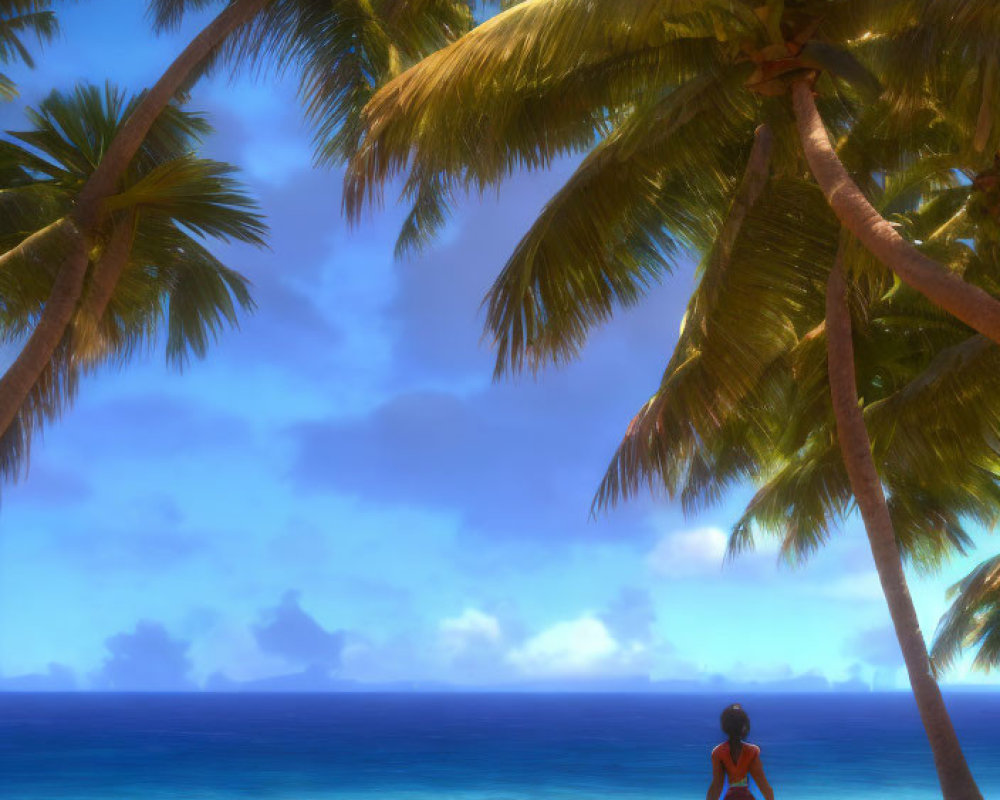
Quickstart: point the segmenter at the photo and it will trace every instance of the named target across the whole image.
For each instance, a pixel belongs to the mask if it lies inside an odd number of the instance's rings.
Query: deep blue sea
[[[709,750],[719,741],[718,714],[725,705],[739,699],[750,714],[753,727],[749,740],[761,746],[764,766],[779,800],[827,798],[841,800],[927,800],[939,796],[931,757],[911,696],[903,693],[858,695],[664,695],[398,694],[289,695],[0,695],[0,796],[5,800],[234,800],[239,797],[272,800],[600,800],[702,800],[710,779]],[[985,798],[1000,798],[1000,693],[950,695],[948,704],[968,758]]]

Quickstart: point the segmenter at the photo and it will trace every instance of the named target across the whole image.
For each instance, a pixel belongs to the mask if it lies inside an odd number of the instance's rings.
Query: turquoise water
[[[235,800],[589,800],[669,800],[704,797],[710,775],[708,751],[719,741],[718,712],[736,699],[745,705],[754,725],[749,739],[761,746],[764,766],[778,798],[819,798],[925,800],[940,797],[928,747],[912,699],[907,694],[711,696],[705,695],[415,695],[19,695],[0,695],[0,797],[22,800]],[[1000,797],[1000,750],[995,733],[1000,722],[1000,693],[950,696],[948,702],[964,748],[985,797]]]

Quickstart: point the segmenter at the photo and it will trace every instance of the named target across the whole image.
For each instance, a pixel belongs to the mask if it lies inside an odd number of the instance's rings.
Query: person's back
[[[720,720],[722,729],[730,739],[712,749],[711,758],[713,775],[706,800],[719,800],[727,778],[730,784],[724,800],[754,800],[748,785],[748,776],[752,777],[766,800],[774,800],[774,794],[765,777],[760,757],[760,748],[744,741],[750,730],[749,717],[739,704],[733,704],[723,711]]]

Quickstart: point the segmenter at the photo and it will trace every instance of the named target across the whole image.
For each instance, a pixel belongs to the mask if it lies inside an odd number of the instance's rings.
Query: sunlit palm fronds
[[[365,109],[366,139],[353,161],[345,198],[349,213],[357,215],[363,203],[373,198],[378,186],[405,167],[411,157],[420,170],[443,173],[477,188],[505,177],[517,168],[546,166],[555,156],[590,146],[608,122],[632,103],[667,90],[702,72],[719,70],[721,51],[707,6],[717,5],[680,0],[634,0],[597,6],[586,0],[529,0],[492,18],[387,84]]]
[[[223,64],[235,71],[282,73],[289,69],[299,75],[300,95],[308,117],[315,127],[317,157],[320,162],[341,162],[355,151],[361,130],[360,113],[378,87],[410,65],[465,33],[472,26],[472,13],[466,0],[375,0],[360,3],[355,0],[272,0],[250,21],[238,28],[188,77],[191,84],[203,74]],[[175,26],[186,12],[215,4],[204,0],[152,0],[149,12],[157,29]]]
[[[487,325],[498,347],[497,372],[571,358],[585,339],[590,327],[608,318],[616,305],[633,305],[676,259],[707,245],[719,224],[732,190],[731,164],[745,158],[753,133],[742,123],[743,115],[732,113],[733,87],[702,76],[637,109],[586,158],[567,183],[548,204],[515,251],[487,297]],[[727,138],[719,136],[718,127],[736,119]]]
[[[787,378],[796,346],[813,338],[812,330],[823,320],[822,286],[837,245],[837,226],[816,186],[801,181],[773,178],[746,216],[726,263],[710,257],[691,303],[679,341],[656,395],[632,422],[597,494],[597,506],[608,506],[635,493],[641,485],[662,485],[671,495],[683,495],[691,507],[718,494],[714,484],[702,476],[688,486],[691,465],[703,458],[714,464],[727,447],[740,447],[741,439],[730,435],[752,431],[775,433],[766,415],[791,388]],[[765,447],[741,469],[743,478],[766,471]],[[780,430],[786,429],[790,419],[784,418]],[[724,267],[724,280],[715,273]]]
[[[932,658],[936,672],[941,673],[949,668],[963,650],[976,650],[973,667],[983,670],[988,670],[1000,666],[1000,556],[996,556],[981,563],[966,577],[950,588],[949,595],[954,602],[938,625],[932,648]]]

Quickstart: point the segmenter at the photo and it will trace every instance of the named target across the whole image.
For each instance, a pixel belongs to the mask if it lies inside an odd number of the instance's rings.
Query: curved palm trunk
[[[18,356],[8,369],[0,382],[0,389],[5,397],[16,398],[16,402],[6,403],[0,418],[0,437],[7,432],[29,394],[41,376],[63,338],[75,311],[82,289],[88,265],[88,250],[85,239],[80,233],[75,233],[69,252],[55,280],[38,322]]]
[[[754,131],[754,139],[743,175],[727,214],[706,260],[705,270],[696,297],[699,301],[691,308],[689,323],[695,323],[704,327],[708,311],[716,301],[719,287],[725,282],[731,261],[733,248],[741,232],[746,218],[764,190],[769,177],[774,144],[773,132],[767,124],[762,124]]]
[[[123,173],[143,142],[153,123],[195,69],[237,28],[251,20],[271,0],[236,0],[228,6],[193,39],[146,94],[111,142],[101,161],[81,191],[75,216],[84,229],[89,229],[97,223],[101,209],[100,204],[113,193]]]
[[[136,215],[133,210],[115,224],[106,247],[94,265],[91,280],[82,298],[76,324],[77,344],[82,348],[79,354],[84,360],[94,361],[101,356],[103,349],[101,338],[101,321],[120,278],[127,267],[135,236]]]
[[[66,217],[62,217],[28,236],[24,240],[14,247],[0,255],[0,269],[4,268],[8,263],[20,257],[45,257],[39,252],[61,236],[67,235],[72,236],[78,235],[74,224]]]
[[[847,299],[847,289],[841,257],[839,252],[829,279],[826,301],[828,370],[838,438],[852,489],[866,528],[873,557],[905,663],[914,697],[931,747],[944,800],[983,800],[967,764],[938,686],[932,674],[925,644],[906,581],[887,504],[875,465],[862,412],[858,404],[850,314]]]
[[[114,225],[108,244],[95,264],[93,274],[82,307],[84,313],[98,321],[105,311],[119,280],[127,265],[135,235],[136,215],[133,210]]]
[[[867,249],[906,283],[924,295],[931,301],[1000,345],[1000,301],[978,287],[967,283],[937,262],[924,255],[902,238],[887,220],[878,213],[851,178],[831,146],[827,132],[815,104],[809,81],[799,80],[792,84],[793,105],[801,141],[810,169],[840,221]]]
[[[717,257],[724,268],[728,267],[732,255],[732,251],[742,229],[744,221],[764,190],[770,173],[770,165],[774,144],[774,137],[770,127],[766,124],[761,124],[755,131],[753,144],[742,179],[716,242],[716,252],[712,255]]]
[[[112,141],[99,164],[81,191],[73,216],[80,234],[80,243],[63,261],[37,327],[14,363],[0,379],[0,437],[8,429],[68,328],[81,295],[93,233],[100,221],[103,203],[115,190],[128,165],[137,152],[153,123],[195,69],[237,28],[252,19],[270,0],[235,0],[198,34],[147,93]],[[107,282],[107,276],[101,276],[98,282]]]

